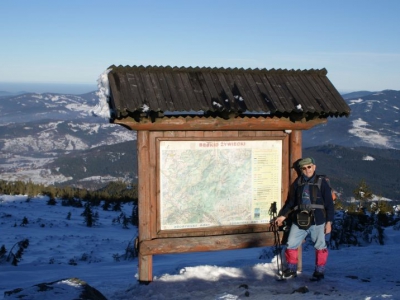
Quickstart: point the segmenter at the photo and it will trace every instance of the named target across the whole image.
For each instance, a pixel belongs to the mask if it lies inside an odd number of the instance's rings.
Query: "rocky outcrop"
[[[4,293],[4,299],[35,300],[45,299],[86,300],[107,300],[107,298],[100,292],[85,282],[77,278],[70,278],[68,279],[64,279],[48,283],[42,283],[26,288],[18,288]]]

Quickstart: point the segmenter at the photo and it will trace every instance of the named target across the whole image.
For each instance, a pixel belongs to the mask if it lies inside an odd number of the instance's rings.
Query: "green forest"
[[[52,185],[46,186],[42,184],[37,184],[30,182],[17,181],[11,182],[0,180],[0,194],[13,195],[28,195],[28,199],[40,195],[45,195],[52,199],[58,198],[64,200],[68,200],[72,201],[78,199],[88,201],[92,203],[96,203],[102,200],[109,202],[137,202],[138,195],[137,190],[137,185],[128,185],[122,181],[111,182],[104,187],[95,191],[68,186],[60,187],[56,187]]]

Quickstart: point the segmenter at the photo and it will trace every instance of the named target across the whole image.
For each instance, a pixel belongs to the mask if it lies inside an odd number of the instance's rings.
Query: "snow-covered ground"
[[[59,283],[59,290],[37,292],[32,286],[41,283],[76,277],[94,287],[110,300],[152,299],[156,300],[167,299],[299,299],[400,299],[400,273],[396,270],[400,263],[400,232],[391,227],[385,229],[385,245],[380,245],[376,242],[364,247],[343,247],[338,250],[330,250],[330,254],[325,279],[321,282],[310,282],[309,278],[313,271],[314,251],[306,242],[303,253],[303,271],[298,277],[284,282],[276,281],[277,262],[271,248],[256,248],[239,250],[197,253],[162,255],[154,256],[153,267],[154,281],[147,285],[140,284],[137,280],[137,258],[132,260],[114,259],[119,255],[123,255],[127,246],[137,236],[137,228],[131,225],[125,230],[121,224],[113,222],[122,212],[105,211],[100,207],[95,208],[99,215],[99,224],[93,228],[86,227],[82,216],[83,208],[62,206],[59,201],[55,206],[47,205],[45,197],[34,198],[27,202],[25,196],[14,196],[0,195],[0,248],[3,244],[8,251],[16,243],[24,239],[29,239],[29,245],[17,267],[7,263],[0,264],[0,300],[5,291],[24,287],[28,297],[21,299],[40,300],[45,299],[70,300],[76,298],[78,288],[69,282]],[[126,203],[122,209],[128,217],[131,213],[132,205]],[[21,226],[24,217],[28,219],[28,224]],[[3,299],[17,299],[9,296]],[[66,219],[70,212],[70,219]]]

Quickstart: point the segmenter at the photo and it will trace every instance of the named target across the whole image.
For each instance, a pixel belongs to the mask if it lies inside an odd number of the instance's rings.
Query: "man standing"
[[[283,272],[282,278],[297,277],[298,252],[298,248],[309,234],[314,245],[316,256],[316,261],[315,270],[311,280],[320,280],[324,278],[325,267],[328,255],[328,251],[325,239],[325,234],[331,233],[331,228],[334,216],[334,205],[331,192],[331,188],[324,178],[320,178],[320,188],[317,183],[318,179],[315,171],[317,167],[313,158],[304,158],[299,161],[298,165],[302,173],[294,183],[291,195],[279,213],[275,221],[278,226],[282,226],[283,221],[290,215],[293,222],[290,231],[285,252],[287,267]]]

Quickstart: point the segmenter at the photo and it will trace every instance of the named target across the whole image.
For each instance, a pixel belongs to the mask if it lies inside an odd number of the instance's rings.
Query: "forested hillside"
[[[307,156],[311,156],[315,158],[317,166],[317,173],[327,175],[331,180],[333,187],[343,191],[344,198],[351,197],[356,186],[363,180],[367,182],[374,194],[393,199],[400,200],[400,174],[399,170],[400,164],[400,150],[390,149],[383,149],[360,147],[349,148],[335,145],[325,145],[327,146],[310,147],[303,150],[303,157]]]

